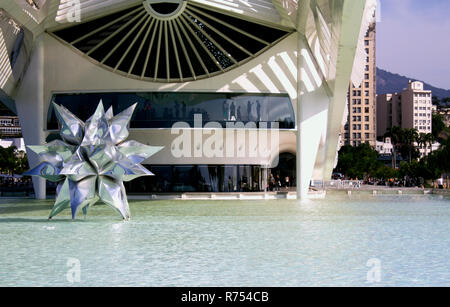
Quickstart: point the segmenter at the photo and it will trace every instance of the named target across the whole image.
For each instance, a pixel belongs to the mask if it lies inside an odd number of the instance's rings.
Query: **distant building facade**
[[[384,139],[384,142],[377,141],[376,144],[376,151],[381,155],[391,155],[393,151],[393,146],[391,142],[391,138],[388,137]]]
[[[428,90],[424,90],[424,86],[422,82],[417,81],[413,82],[410,81],[407,88],[400,93],[377,95],[377,133],[378,137],[383,137],[390,128],[397,126],[406,129],[415,128],[420,135],[422,133],[427,134],[432,132],[432,92]],[[423,146],[419,149],[422,155],[433,149],[428,146]]]
[[[402,107],[401,111],[402,117],[402,124],[403,128],[413,128],[417,129],[419,133],[432,133],[432,91],[425,91],[422,82],[411,82],[406,90],[403,91],[401,100]]]
[[[430,91],[424,90],[422,82],[417,81],[415,82],[410,82],[408,88],[404,89],[402,93],[386,94],[378,95],[377,98],[377,134],[379,137],[384,136],[388,129],[397,126],[404,128],[415,128],[420,133],[432,133],[432,92]]]
[[[22,137],[22,133],[18,117],[16,116],[0,116],[0,139],[9,138],[20,138]]]
[[[9,147],[14,146],[20,151],[25,151],[25,146],[24,141],[22,137],[22,132],[19,121],[18,117],[16,116],[2,115],[4,116],[0,116],[0,146],[4,148],[8,148]]]
[[[367,55],[364,70],[364,79],[360,86],[356,87],[350,82],[348,97],[348,115],[347,122],[342,131],[342,141],[343,145],[357,146],[363,143],[367,143],[374,147],[376,146],[376,96],[376,24],[372,22],[364,39],[365,50]]]

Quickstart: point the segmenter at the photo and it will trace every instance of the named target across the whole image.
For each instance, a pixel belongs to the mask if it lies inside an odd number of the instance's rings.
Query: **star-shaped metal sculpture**
[[[142,176],[154,175],[139,163],[160,151],[164,147],[154,146],[149,146],[133,141],[125,141],[129,134],[128,129],[131,117],[137,104],[135,104],[114,117],[112,107],[105,111],[101,100],[94,114],[85,124],[67,109],[54,103],[53,104],[60,126],[60,135],[63,140],[56,140],[41,146],[28,146],[28,148],[39,155],[43,162],[23,175],[38,176],[57,183],[57,198],[49,217],[49,220],[66,208],[71,208],[73,220],[81,209],[86,216],[87,209],[99,201],[106,203],[120,214],[124,220],[131,217],[125,189],[123,182],[129,181]]]

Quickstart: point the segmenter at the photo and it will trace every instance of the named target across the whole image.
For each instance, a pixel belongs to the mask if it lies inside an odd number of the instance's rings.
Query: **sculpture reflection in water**
[[[44,162],[25,173],[25,175],[38,176],[50,181],[58,183],[56,201],[48,219],[50,219],[65,209],[70,208],[73,220],[81,209],[85,217],[89,208],[99,201],[103,202],[119,212],[123,219],[129,219],[131,215],[123,182],[132,180],[139,177],[154,175],[139,163],[160,151],[164,147],[154,146],[149,146],[133,141],[125,141],[129,134],[128,129],[131,118],[137,103],[114,117],[112,107],[105,111],[101,100],[95,112],[96,113],[84,123],[63,106],[53,104],[60,126],[60,135],[62,140],[55,140],[43,146],[28,146],[28,148],[39,155]]]

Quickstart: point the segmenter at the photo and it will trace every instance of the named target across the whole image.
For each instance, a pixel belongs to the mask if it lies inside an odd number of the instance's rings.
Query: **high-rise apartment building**
[[[424,89],[423,83],[418,81],[414,82],[410,81],[407,88],[400,93],[377,95],[377,135],[381,137],[387,132],[389,128],[396,126],[409,129],[414,128],[420,133],[428,134],[432,132],[432,92]],[[421,154],[426,153],[427,148],[421,148]]]
[[[367,143],[372,146],[376,146],[376,23],[372,23],[364,39],[365,50],[367,55],[364,70],[364,78],[362,83],[359,87],[355,87],[351,82],[348,95],[348,116],[346,125],[342,128],[342,139],[343,145],[348,145],[357,146],[363,143]]]
[[[403,128],[413,128],[417,129],[419,133],[432,133],[432,92],[424,90],[424,86],[422,82],[411,82],[406,90],[404,90],[401,96],[402,106],[401,112],[402,114],[402,124]]]
[[[395,126],[402,127],[401,100],[401,95],[397,93],[392,94],[377,94],[377,136],[382,138],[389,129]]]
[[[414,82],[410,81],[408,88],[404,89],[401,93],[377,95],[377,116],[378,136],[383,136],[389,128],[396,126],[404,128],[415,128],[420,133],[432,133],[432,92],[430,91],[424,90],[423,83],[418,81]]]

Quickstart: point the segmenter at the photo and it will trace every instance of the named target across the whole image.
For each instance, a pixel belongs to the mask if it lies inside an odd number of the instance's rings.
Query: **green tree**
[[[435,140],[435,138],[433,134],[431,133],[420,133],[419,138],[418,136],[417,142],[419,147],[423,147],[424,145],[425,151],[425,155],[426,157],[429,153],[428,152],[428,147],[430,147],[430,153],[431,151],[432,145],[434,144]]]
[[[426,146],[427,142],[427,138],[426,133],[420,133],[418,138],[417,139],[417,143],[419,148],[423,148],[421,147]]]
[[[399,151],[400,144],[401,145],[404,141],[404,137],[405,137],[403,129],[397,126],[392,127],[388,129],[389,130],[385,133],[384,137],[389,137],[393,146],[392,159],[392,167],[395,168],[396,166],[396,157]]]
[[[3,174],[13,175],[14,174],[21,174],[29,168],[26,153],[18,150],[15,146],[12,146],[7,148],[0,147],[0,172]]]
[[[23,151],[17,151],[16,154],[16,161],[14,169],[14,173],[17,174],[22,174],[28,170],[30,168],[28,163],[28,159],[26,153]]]
[[[430,147],[430,154],[432,151],[432,147],[436,140],[436,139],[432,133],[427,133],[425,136],[425,143],[426,141],[425,145]],[[425,150],[425,155],[428,155],[427,150]]]
[[[11,146],[11,147],[6,148],[0,147],[0,172],[4,174],[12,174],[15,166],[16,160],[15,151],[16,153],[16,147]]]
[[[398,172],[394,169],[391,167],[384,165],[381,162],[373,175],[374,178],[382,179],[397,178],[398,176]]]
[[[403,159],[407,159],[410,163],[413,159],[417,159],[421,156],[415,144],[422,141],[418,132],[416,128],[406,128],[404,129],[395,125],[394,127],[388,129],[384,137],[390,137],[393,145],[393,160],[392,167],[396,167],[396,157],[399,153]]]
[[[441,101],[437,96],[432,96],[432,104],[434,105],[438,105],[436,106],[440,105]]]
[[[382,164],[378,159],[379,155],[370,145],[366,144],[362,144],[357,147],[353,147],[348,145],[341,148],[338,157],[338,164],[335,171],[344,174],[346,177],[362,179],[368,177],[375,177],[375,175]]]
[[[433,114],[432,117],[432,134],[435,140],[442,141],[442,137],[441,134],[446,128],[442,115],[438,114]]]
[[[431,153],[426,159],[427,166],[434,175],[434,178],[436,178],[443,174],[443,173],[450,172],[450,140],[448,137],[446,140],[442,140],[441,147],[437,150]]]
[[[440,101],[447,107],[449,107],[450,105],[450,97],[445,97],[447,98],[444,98]]]
[[[406,153],[408,158],[408,162],[409,160],[410,164],[413,158],[417,158],[420,156],[414,143],[416,143],[419,138],[419,135],[417,129],[413,128],[405,128],[407,129],[403,129],[403,134],[404,134],[402,147],[403,151],[402,156],[405,157],[404,153]]]

